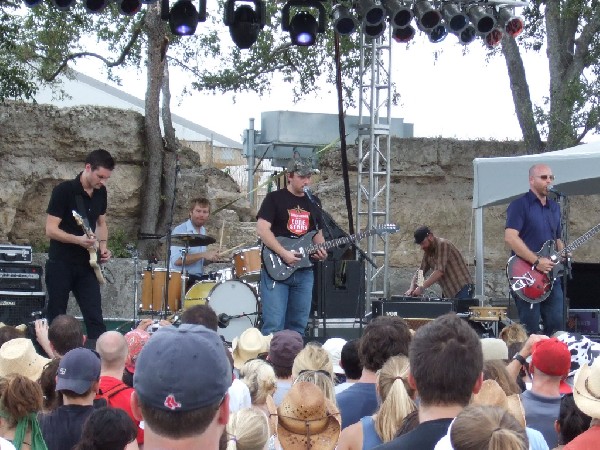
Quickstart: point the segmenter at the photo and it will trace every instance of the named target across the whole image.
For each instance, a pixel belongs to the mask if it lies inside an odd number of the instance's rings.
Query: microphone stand
[[[171,255],[172,228],[174,211],[178,190],[177,186],[181,168],[180,165],[179,155],[176,155],[175,174],[173,193],[173,197],[169,212],[169,220],[166,225],[166,268],[167,268],[165,286],[163,294],[163,302],[161,311],[160,311],[159,316],[164,319],[166,318],[167,314],[168,303],[169,287],[171,275],[171,265],[170,261]],[[185,284],[183,279],[184,273],[182,273],[182,286]]]

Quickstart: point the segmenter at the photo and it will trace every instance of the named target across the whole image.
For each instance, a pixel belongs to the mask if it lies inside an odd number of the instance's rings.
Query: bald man
[[[560,251],[565,247],[561,239],[561,217],[559,205],[553,200],[548,197],[549,188],[554,182],[555,178],[550,167],[544,164],[536,164],[529,169],[529,190],[526,194],[510,203],[507,209],[507,216],[505,230],[505,241],[509,246],[513,253],[532,265],[532,269],[548,274],[556,264],[548,258],[536,255],[547,240],[555,241],[556,250]],[[549,336],[562,328],[563,318],[563,294],[561,278],[557,278],[554,282],[552,290],[548,298],[540,303],[533,304],[525,301],[514,295],[519,315],[519,320],[526,328],[529,334],[534,333],[540,333],[540,317],[544,327],[544,334]]]
[[[127,413],[137,426],[138,434],[137,438],[138,444],[142,444],[144,441],[143,429],[139,428],[139,421],[134,417],[131,407],[131,396],[133,389],[125,384],[122,380],[126,359],[128,355],[128,347],[126,339],[121,333],[114,331],[107,331],[100,336],[96,343],[96,350],[100,356],[101,368],[99,388],[99,392],[96,398],[104,398],[109,406],[122,409]]]

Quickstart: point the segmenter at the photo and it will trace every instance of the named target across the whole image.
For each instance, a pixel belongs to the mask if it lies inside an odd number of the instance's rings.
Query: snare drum
[[[260,247],[252,247],[239,250],[233,253],[233,257],[234,271],[237,278],[250,282],[257,282],[260,280],[261,260],[261,254]]]
[[[224,314],[230,317],[228,325],[224,328],[219,328],[217,333],[222,334],[226,341],[231,342],[234,337],[240,336],[243,331],[254,326],[256,322],[258,314],[258,303],[256,293],[246,282],[238,280],[226,280],[216,283],[204,281],[198,283],[186,294],[185,307],[186,309],[197,304],[203,304],[207,302],[218,315]]]
[[[143,311],[163,311],[163,301],[165,296],[167,273],[167,269],[163,268],[154,268],[150,270],[146,269],[142,275],[142,286],[141,305],[140,309]],[[167,306],[166,310],[174,312],[180,309],[181,283],[181,272],[170,271],[169,290],[167,298]]]

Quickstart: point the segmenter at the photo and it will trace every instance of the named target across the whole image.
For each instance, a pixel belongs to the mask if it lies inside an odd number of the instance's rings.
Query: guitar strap
[[[76,197],[76,203],[78,212],[82,218],[84,224],[88,229],[93,230],[90,226],[89,219],[88,221],[87,211],[85,207],[83,198],[81,194],[77,194]]]

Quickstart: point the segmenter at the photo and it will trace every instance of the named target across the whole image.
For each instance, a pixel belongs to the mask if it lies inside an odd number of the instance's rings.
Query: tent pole
[[[483,208],[481,207],[475,209],[475,254],[475,297],[479,299],[481,305],[483,304],[484,296],[484,242],[483,235],[484,237],[483,228]]]

